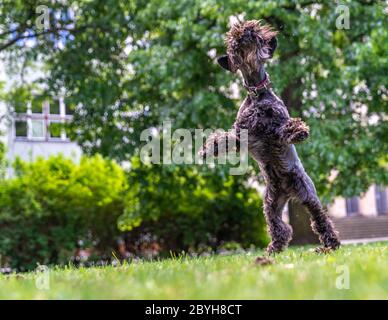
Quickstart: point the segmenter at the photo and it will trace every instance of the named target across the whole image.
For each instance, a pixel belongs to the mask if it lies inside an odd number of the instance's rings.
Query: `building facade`
[[[48,99],[37,96],[25,105],[14,107],[14,111],[11,115],[7,135],[7,158],[11,163],[16,157],[20,157],[22,160],[31,161],[40,156],[45,158],[51,155],[60,153],[67,157],[71,158],[78,162],[81,154],[81,149],[76,143],[71,141],[67,136],[64,128],[64,124],[72,119],[73,110],[67,108],[62,98],[48,100]],[[9,172],[12,176],[11,168]]]
[[[384,216],[388,215],[388,188],[382,186],[372,185],[363,195],[359,197],[346,198],[337,198],[334,202],[328,209],[330,215],[335,218],[357,217],[358,216],[369,217],[373,217]]]
[[[362,196],[349,198],[337,198],[334,202],[328,209],[329,214],[333,217],[333,221],[343,242],[360,241],[365,241],[388,240],[388,188],[382,186],[372,185]]]

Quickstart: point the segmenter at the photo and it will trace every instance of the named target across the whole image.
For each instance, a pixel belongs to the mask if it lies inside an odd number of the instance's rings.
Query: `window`
[[[74,114],[75,106],[71,104],[66,104],[65,107],[66,111],[66,115],[72,115]]]
[[[42,120],[31,120],[31,137],[34,138],[43,138],[45,137],[44,132],[44,121]]]
[[[27,122],[25,121],[15,121],[15,131],[16,137],[27,137],[28,132],[27,127]]]
[[[60,104],[59,100],[54,100],[50,101],[50,114],[54,114],[59,115],[60,113]]]
[[[28,140],[49,141],[51,139],[54,141],[69,141],[66,137],[65,122],[71,119],[71,115],[65,116],[62,105],[62,101],[58,98],[50,98],[41,94],[40,96],[34,96],[28,106],[24,106],[25,110],[23,112],[15,114],[14,130],[15,134],[15,138],[23,138]],[[67,113],[72,113],[73,108],[69,108],[65,105]]]
[[[387,190],[385,187],[381,186],[376,186],[375,192],[376,202],[377,212],[379,215],[384,214],[388,214],[388,201]]]
[[[33,98],[31,102],[31,112],[37,114],[41,114],[43,111],[43,105],[45,100],[44,97],[40,96],[37,96]]]
[[[358,197],[353,197],[351,198],[347,198],[346,201],[346,211],[348,216],[354,216],[359,214],[359,201]]]
[[[49,134],[50,138],[61,138],[62,128],[62,124],[59,122],[50,122],[49,129]]]

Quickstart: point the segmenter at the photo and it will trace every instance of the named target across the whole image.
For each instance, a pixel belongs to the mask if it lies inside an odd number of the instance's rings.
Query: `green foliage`
[[[340,300],[388,299],[388,257],[387,242],[345,246],[329,255],[318,255],[310,251],[308,247],[294,247],[274,257],[274,263],[266,266],[254,265],[254,258],[264,255],[262,251],[224,256],[215,255],[208,257],[191,258],[183,255],[173,259],[123,264],[117,267],[110,266],[95,268],[50,268],[50,290],[37,290],[33,283],[43,275],[35,272],[6,276],[0,275],[0,299],[146,299],[180,299],[205,300],[268,299],[313,300],[317,299]],[[239,316],[232,316],[235,320]]]
[[[64,126],[62,123],[58,123],[52,122],[54,123],[50,123],[49,128],[50,136],[53,137],[60,137],[61,135],[62,130]]]
[[[6,151],[5,146],[3,142],[0,142],[0,180],[3,179],[4,179],[6,170]],[[1,131],[0,133],[1,135]]]
[[[131,230],[141,224],[142,228],[151,230],[167,248],[195,248],[199,245],[219,246],[224,241],[237,241],[246,247],[251,245],[262,246],[266,245],[266,236],[265,225],[261,207],[262,202],[257,190],[247,186],[244,178],[232,176],[214,172],[201,172],[201,168],[197,166],[170,166],[166,168],[156,165],[144,165],[138,159],[134,159],[129,175],[130,195],[127,199],[125,213],[119,218],[119,227],[123,230]]]
[[[197,167],[170,167],[168,172],[157,166],[148,167],[140,163],[138,159],[134,159],[131,170],[127,173],[117,164],[100,156],[83,157],[78,165],[61,156],[54,156],[47,160],[39,159],[32,163],[28,163],[17,160],[14,165],[15,177],[7,180],[0,180],[0,254],[3,259],[0,263],[21,269],[33,269],[37,263],[46,264],[62,264],[68,262],[75,251],[78,240],[82,240],[86,248],[92,248],[96,256],[109,256],[116,246],[118,238],[126,231],[132,245],[146,232],[156,236],[164,253],[174,250],[178,251],[198,248],[202,245],[217,247],[227,241],[237,241],[246,247],[251,245],[262,246],[266,245],[266,235],[261,206],[261,200],[256,191],[246,186],[243,179],[210,174],[206,176],[199,174]]]
[[[8,70],[17,75],[36,61],[45,67],[40,82],[52,96],[63,90],[66,94],[66,103],[75,111],[70,133],[88,155],[98,153],[119,161],[132,159],[141,145],[139,137],[142,130],[151,127],[160,127],[163,120],[172,118],[174,128],[230,128],[241,100],[233,98],[231,85],[241,80],[217,67],[214,57],[225,53],[224,38],[231,16],[242,14],[245,19],[264,19],[279,31],[279,46],[268,68],[276,92],[282,97],[293,116],[301,116],[311,126],[311,139],[297,147],[306,168],[327,203],[338,195],[350,196],[361,193],[372,183],[388,184],[387,155],[388,145],[387,98],[386,77],[388,66],[387,56],[388,28],[383,1],[342,1],[350,10],[350,29],[336,29],[336,1],[319,2],[287,0],[275,1],[250,1],[192,0],[170,1],[150,0],[68,1],[64,2],[3,0],[0,5],[0,51],[6,55]],[[243,243],[260,242],[259,198],[243,184],[244,177],[227,177],[223,168],[212,171],[195,167],[143,166],[135,162],[129,176],[130,195],[126,195],[119,221],[120,228],[134,232],[140,228],[155,230],[169,246],[179,242],[188,247],[222,234],[238,235]],[[21,186],[26,192],[18,194],[18,186],[25,178],[21,177],[8,183],[17,196],[11,206],[27,215],[46,217],[47,204],[42,205],[35,192],[27,183]],[[87,201],[67,189],[68,201],[62,208],[67,212],[78,205],[84,209],[83,220],[100,200],[91,196],[89,206],[82,207]],[[50,9],[50,30],[41,30],[34,24],[38,4],[47,4]],[[22,92],[11,97],[12,102],[29,98]],[[241,221],[241,227],[232,224]]]
[[[342,1],[350,10],[350,29],[336,29],[336,20],[340,13],[336,11],[337,2],[320,2],[287,0],[277,1],[231,1],[203,0],[167,1],[154,0],[126,1],[111,0],[107,1],[89,1],[47,2],[50,9],[51,31],[43,32],[30,22],[36,18],[35,7],[42,1],[2,1],[0,24],[4,31],[13,30],[14,39],[6,31],[0,35],[0,49],[7,53],[11,60],[20,59],[30,62],[38,58],[45,63],[47,72],[41,80],[53,94],[64,88],[68,96],[67,103],[78,106],[72,126],[73,136],[88,154],[98,152],[119,160],[127,160],[138,150],[140,130],[153,126],[158,127],[163,119],[171,117],[175,128],[212,127],[229,128],[235,116],[237,101],[231,98],[230,85],[237,80],[235,76],[224,72],[213,62],[213,56],[225,53],[223,40],[231,15],[243,14],[245,19],[264,19],[279,30],[279,46],[274,59],[268,68],[276,90],[283,98],[293,115],[302,116],[311,127],[312,136],[307,143],[298,146],[303,161],[321,193],[329,200],[338,195],[347,196],[360,193],[373,183],[386,184],[388,179],[386,164],[388,126],[386,121],[387,93],[386,83],[388,30],[383,1]],[[35,42],[26,47],[23,36],[27,30]],[[339,173],[333,182],[329,178],[333,172]]]
[[[32,163],[25,163],[18,160],[15,164],[16,178],[1,181],[0,194],[0,252],[3,257],[9,257],[11,266],[21,268],[35,268],[37,263],[64,263],[68,261],[74,252],[77,241],[83,240],[86,246],[92,246],[106,253],[115,245],[115,237],[118,233],[116,226],[116,220],[123,210],[122,198],[127,187],[125,173],[118,165],[99,156],[88,158],[84,157],[78,166],[61,156],[55,156],[47,160],[39,159]]]
[[[17,86],[19,87],[12,88],[9,92],[5,93],[3,93],[1,98],[6,104],[8,108],[12,108],[13,109],[9,111],[14,111],[17,113],[26,113],[27,107],[27,102],[32,100],[32,92],[31,94],[32,87],[30,86]]]

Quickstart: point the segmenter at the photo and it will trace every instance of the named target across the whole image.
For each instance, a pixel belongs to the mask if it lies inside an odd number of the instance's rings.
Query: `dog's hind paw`
[[[318,247],[314,249],[314,252],[318,254],[327,254],[335,250],[335,249],[328,247]]]
[[[257,265],[263,265],[261,266],[269,265],[274,263],[274,260],[268,257],[264,257],[266,256],[260,257],[260,256],[256,258],[255,263]]]
[[[266,253],[269,255],[274,255],[279,253],[282,252],[285,246],[283,244],[279,244],[277,243],[271,242],[266,249]]]

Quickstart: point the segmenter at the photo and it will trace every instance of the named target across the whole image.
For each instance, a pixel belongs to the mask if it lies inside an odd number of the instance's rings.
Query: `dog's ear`
[[[225,55],[217,58],[217,63],[223,68],[231,72],[232,72],[232,68],[231,70],[230,65],[228,55]]]
[[[277,47],[277,44],[278,42],[276,37],[271,38],[268,42],[269,50],[269,52],[270,56],[273,57],[273,55]]]

